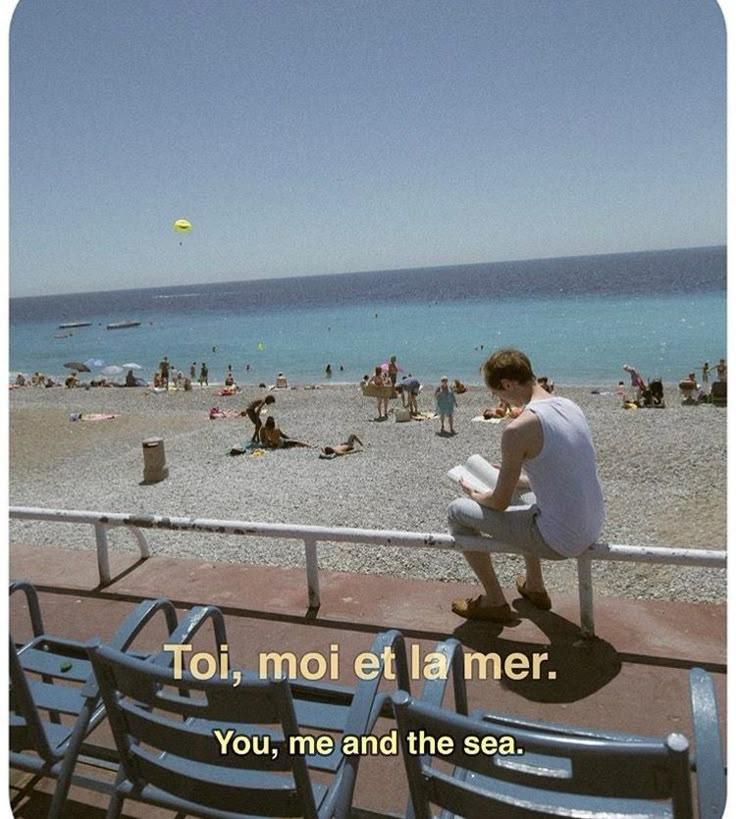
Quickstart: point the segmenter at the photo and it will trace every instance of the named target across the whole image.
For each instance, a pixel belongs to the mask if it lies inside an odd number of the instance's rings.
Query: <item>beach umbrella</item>
[[[105,366],[104,360],[97,358],[89,358],[84,363],[89,367],[100,368]]]
[[[122,365],[123,369],[138,370],[142,370],[143,368],[142,366],[136,363],[127,363]]]
[[[63,366],[69,369],[81,372],[91,372],[90,368],[83,362],[74,361],[63,364]]]
[[[110,365],[105,367],[101,370],[102,374],[107,376],[110,375],[115,375],[119,374],[123,372],[123,368],[119,366],[115,365]]]

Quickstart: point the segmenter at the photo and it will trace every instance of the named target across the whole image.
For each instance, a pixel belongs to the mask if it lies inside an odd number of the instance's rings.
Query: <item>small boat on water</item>
[[[126,321],[124,322],[120,322],[107,324],[107,329],[121,329],[133,327],[140,326],[141,322],[139,321]]]
[[[64,323],[58,325],[58,329],[64,329],[84,327],[92,325],[92,322],[70,322]]]

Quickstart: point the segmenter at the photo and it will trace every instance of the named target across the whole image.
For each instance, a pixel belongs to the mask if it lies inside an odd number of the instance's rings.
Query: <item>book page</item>
[[[459,483],[461,479],[469,486],[476,491],[485,492],[495,489],[499,472],[498,468],[489,463],[479,453],[469,457],[465,464],[454,467],[446,473],[452,480]],[[533,505],[536,500],[534,493],[530,490],[515,491],[510,505]]]
[[[498,468],[489,463],[485,458],[478,454],[474,454],[467,459],[466,464],[466,468],[480,480],[490,489],[495,489],[499,472]]]
[[[453,481],[459,483],[461,479],[475,491],[484,492],[488,491],[489,487],[474,474],[467,469],[464,465],[459,465],[449,470],[447,474]]]

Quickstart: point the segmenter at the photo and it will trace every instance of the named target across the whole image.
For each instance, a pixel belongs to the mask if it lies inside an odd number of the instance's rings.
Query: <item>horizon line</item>
[[[119,293],[133,291],[159,290],[163,288],[190,287],[235,284],[251,281],[267,282],[272,281],[284,281],[377,273],[399,273],[426,270],[438,270],[462,267],[557,260],[564,259],[595,258],[609,256],[652,254],[688,250],[727,249],[727,242],[722,244],[689,246],[643,250],[621,251],[587,254],[578,254],[558,256],[549,256],[477,262],[463,262],[439,265],[424,265],[416,267],[387,268],[345,271],[333,273],[308,274],[293,276],[275,276],[217,280],[168,284],[157,284],[144,287],[112,288],[93,290],[71,291],[14,296],[9,294],[9,301],[24,299],[48,298],[72,295],[83,295],[97,293]]]

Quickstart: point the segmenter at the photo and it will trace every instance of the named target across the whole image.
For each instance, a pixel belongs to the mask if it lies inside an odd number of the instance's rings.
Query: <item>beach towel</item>
[[[489,418],[484,418],[482,414],[471,419],[471,422],[476,422],[489,423],[498,424],[508,419],[506,418],[495,417]]]
[[[228,396],[232,396],[236,395],[237,391],[235,388],[225,388],[215,392],[214,395],[219,397]]]
[[[226,454],[232,456],[242,455],[248,453],[252,456],[259,457],[266,454],[266,450],[262,449],[259,444],[253,441],[248,441],[232,447]]]
[[[380,385],[369,382],[362,387],[362,394],[366,397],[375,397],[388,398],[392,397],[394,390],[390,385]]]
[[[84,421],[94,421],[111,420],[119,417],[119,414],[103,413],[81,413],[75,412],[70,414],[69,419],[71,421],[75,421],[79,420]]]
[[[209,420],[230,419],[241,417],[241,411],[232,409],[222,410],[216,406],[209,410]]]
[[[422,411],[411,416],[411,419],[415,421],[421,421],[430,420],[439,417],[436,413],[427,411]]]

